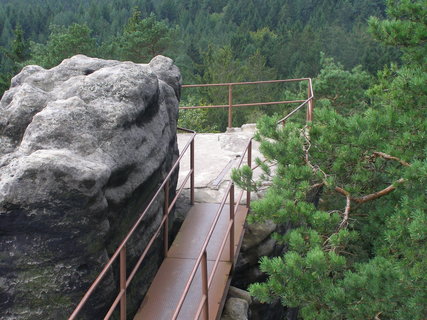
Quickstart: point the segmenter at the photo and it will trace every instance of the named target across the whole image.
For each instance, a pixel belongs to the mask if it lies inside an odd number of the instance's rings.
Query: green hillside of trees
[[[385,64],[398,59],[398,52],[379,44],[367,31],[367,19],[371,16],[384,17],[384,0],[323,0],[319,1],[307,0],[156,0],[76,0],[72,1],[60,0],[1,0],[0,5],[0,94],[9,84],[9,80],[24,64],[37,63],[47,67],[55,65],[65,57],[79,52],[98,57],[147,62],[153,54],[163,53],[173,58],[181,69],[185,83],[210,82],[219,78],[220,70],[213,69],[211,65],[233,64],[234,69],[224,81],[249,80],[242,70],[247,67],[253,70],[250,78],[261,80],[267,77],[282,78],[316,76],[320,70],[320,51],[337,60],[348,70],[360,64],[370,73],[374,73]],[[129,24],[134,8],[140,11],[138,18],[152,20],[148,30],[155,25],[165,29],[162,44],[145,53],[130,52],[133,46],[141,46],[151,39],[137,39],[141,34],[130,34]],[[255,66],[249,63],[263,66],[272,71],[257,74]]]

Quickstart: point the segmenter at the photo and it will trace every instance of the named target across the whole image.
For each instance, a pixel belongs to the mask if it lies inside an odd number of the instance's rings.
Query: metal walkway
[[[196,267],[199,254],[202,250],[204,241],[208,235],[220,204],[195,204],[188,214],[180,230],[156,276],[152,283],[140,308],[134,319],[139,320],[146,320],[150,319],[163,320],[173,319],[176,312],[177,318],[183,320],[194,319],[203,318],[203,312],[209,312],[209,319],[216,319],[224,303],[225,296],[229,285],[230,273],[241,244],[245,219],[248,212],[247,208],[239,207],[235,215],[234,226],[234,238],[231,256],[230,252],[230,237],[227,233],[229,218],[230,206],[224,206],[206,249],[207,259],[207,274],[203,275],[203,261],[197,267],[194,279],[191,283],[187,294],[183,301],[181,310],[177,312],[181,300],[192,271]],[[201,304],[204,290],[202,283],[208,279],[208,305]],[[217,264],[215,272],[212,271]],[[222,243],[226,244],[221,248]],[[218,255],[219,259],[216,264]]]

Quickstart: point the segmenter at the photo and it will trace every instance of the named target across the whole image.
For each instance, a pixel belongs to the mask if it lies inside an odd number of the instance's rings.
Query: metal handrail
[[[285,121],[300,109],[307,104],[308,104],[306,120],[308,122],[312,122],[313,120],[314,99],[314,95],[312,85],[312,80],[308,78],[308,98],[301,104],[296,108],[289,113],[283,118],[277,121],[278,125],[279,123],[284,124]]]
[[[190,170],[185,179],[183,180],[182,185],[185,185],[190,177],[190,203],[194,204],[194,139],[197,133],[192,130],[181,128],[177,129],[185,132],[192,133],[187,143],[183,149],[180,155],[145,209],[141,214],[131,229],[127,234],[103,269],[87,291],[69,318],[69,320],[74,320],[84,306],[99,284],[103,279],[112,265],[120,255],[120,290],[104,319],[109,319],[117,306],[120,302],[120,320],[126,320],[126,290],[152,245],[164,227],[164,243],[167,243],[168,232],[167,227],[168,216],[182,191],[184,186],[180,187],[175,197],[170,204],[168,199],[169,189],[169,180],[186,152],[190,147]],[[126,277],[126,245],[129,240],[148,212],[155,200],[163,190],[165,194],[164,205],[164,216],[160,225],[150,240],[147,246],[133,269],[128,277]],[[167,250],[166,245],[164,250]]]
[[[294,113],[308,103],[310,111],[307,110],[307,118],[309,113],[312,117],[313,104],[314,94],[313,96],[312,82],[311,78],[299,78],[295,79],[270,80],[264,81],[240,82],[223,83],[211,84],[201,84],[183,85],[182,88],[211,87],[228,87],[228,104],[200,106],[190,106],[180,107],[178,108],[183,110],[194,109],[224,108],[228,108],[228,128],[231,128],[233,120],[232,109],[236,107],[243,107],[267,105],[285,104],[302,103],[297,109],[293,110],[292,114]],[[252,85],[257,84],[285,83],[288,82],[300,82],[303,81],[308,81],[308,95],[307,99],[303,100],[291,100],[275,101],[263,102],[247,103],[233,104],[233,87],[236,86]],[[290,114],[284,118],[279,121],[283,122],[292,115]],[[312,119],[306,121],[312,121]]]
[[[218,86],[239,85],[243,85],[264,84],[275,83],[294,82],[310,80],[312,79],[310,78],[296,78],[292,79],[288,79],[270,80],[257,81],[241,82],[220,83],[212,84],[196,84],[182,85],[183,89],[185,87],[191,88],[192,87],[213,87]]]
[[[183,293],[180,298],[177,306],[172,317],[172,320],[177,318],[194,279],[198,268],[202,265],[202,270],[207,267],[207,247],[218,221],[227,200],[229,197],[230,211],[230,217],[226,234],[229,235],[230,249],[230,260],[234,265],[234,223],[235,213],[240,205],[240,201],[243,191],[242,191],[236,206],[234,202],[234,183],[232,180],[228,186],[217,211],[210,229],[206,237],[195,264],[184,288]],[[222,243],[209,278],[206,272],[202,272],[202,286],[203,290],[202,301],[204,308],[199,305],[197,313],[194,319],[198,319],[203,309],[205,310],[204,317],[208,320],[208,291],[213,279],[213,277],[218,266],[221,254],[225,246],[227,237],[225,237]],[[242,155],[237,168],[239,168],[243,162],[243,159],[246,153],[248,155],[247,162],[250,167],[252,162],[251,155],[252,139],[250,139]],[[249,209],[250,203],[250,194],[247,193],[246,205]]]
[[[234,218],[239,206],[244,191],[242,190],[234,208],[234,183],[232,180],[227,188],[215,217],[213,223],[201,249],[198,257],[173,315],[172,320],[176,320],[182,307],[196,274],[198,268],[202,265],[202,296],[194,319],[198,319],[204,309],[204,320],[209,320],[209,306],[208,291],[212,282],[219,263],[220,257],[227,242],[227,238],[229,235],[230,249],[230,260],[234,265]],[[279,80],[242,83],[215,84],[195,85],[188,85],[182,87],[192,87],[229,86],[229,106],[208,106],[182,107],[182,109],[229,107],[229,127],[231,127],[231,108],[238,106],[260,105],[267,104],[275,104],[273,103],[264,103],[233,105],[231,101],[232,94],[231,85],[238,85],[283,82],[308,81],[308,98],[305,100],[284,101],[283,103],[301,103],[298,107],[293,110],[283,118],[278,121],[278,123],[284,124],[286,120],[302,108],[303,106],[308,105],[306,116],[306,123],[312,122],[313,118],[314,101],[314,97],[311,78],[305,78],[301,79]],[[225,236],[222,242],[214,263],[209,280],[206,272],[203,272],[207,267],[207,246],[215,228],[228,197],[230,198],[230,217]],[[251,167],[252,142],[253,138],[250,138],[238,164],[237,169],[241,166],[246,153],[248,154],[248,166]],[[250,191],[247,191],[247,207],[250,208]]]
[[[126,290],[155,240],[163,229],[165,257],[168,249],[168,216],[190,178],[190,202],[194,204],[194,139],[197,132],[179,127],[178,129],[192,134],[189,140],[180,155],[145,209],[102,270],[81,300],[69,318],[69,320],[74,320],[118,257],[120,258],[120,290],[104,319],[109,319],[120,302],[120,320],[126,320]],[[179,109],[187,109],[225,107],[229,108],[228,126],[232,126],[232,107],[238,107],[295,103],[302,103],[278,122],[282,123],[304,106],[308,104],[306,121],[311,122],[313,118],[314,100],[312,82],[310,78],[293,79],[212,84],[182,85],[183,88],[202,87],[229,86],[229,105],[209,106],[181,107]],[[175,311],[172,320],[177,318],[196,273],[197,269],[202,265],[202,281],[203,295],[195,319],[199,317],[201,312],[205,309],[204,316],[208,319],[208,291],[219,263],[220,256],[226,244],[228,234],[230,241],[230,260],[234,265],[234,218],[240,204],[244,191],[241,191],[235,206],[234,197],[234,184],[232,180],[227,188],[215,217],[214,222],[206,238]],[[232,104],[232,86],[243,85],[290,82],[298,81],[308,81],[308,98],[304,100],[299,100],[272,102],[261,102],[242,104]],[[126,276],[126,245],[130,238],[138,227],[156,199],[163,190],[165,195],[162,221],[135,265],[127,278]],[[230,197],[230,217],[225,238],[222,243],[209,278],[207,272],[207,246],[227,200]],[[190,147],[190,170],[180,186],[174,199],[169,204],[169,180],[186,152]],[[244,157],[247,153],[247,163],[251,167],[252,155],[252,139],[250,139],[241,157],[238,168],[242,165]],[[246,207],[250,207],[250,191],[246,192]]]

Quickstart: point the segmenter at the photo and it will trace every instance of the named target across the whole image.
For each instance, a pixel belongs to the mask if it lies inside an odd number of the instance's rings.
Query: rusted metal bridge
[[[139,216],[137,220],[81,300],[68,320],[78,319],[78,315],[112,267],[117,262],[120,274],[118,293],[108,311],[101,319],[110,319],[115,312],[121,320],[128,319],[127,304],[127,290],[156,239],[162,236],[164,259],[136,315],[131,315],[136,320],[219,319],[231,279],[231,275],[238,256],[244,232],[244,223],[250,207],[251,194],[247,191],[241,191],[236,197],[234,184],[231,180],[220,203],[195,203],[195,140],[196,132],[186,129],[178,129],[188,133],[188,140],[179,157],[143,212]],[[309,78],[297,79],[199,85],[184,85],[183,88],[218,86],[228,87],[228,105],[184,107],[179,109],[212,108],[228,108],[228,127],[232,128],[232,112],[234,107],[297,103],[300,104],[277,123],[283,123],[291,116],[299,110],[306,106],[306,121],[311,122],[314,104],[312,82]],[[233,87],[286,82],[307,82],[308,93],[306,99],[269,102],[259,102],[240,104],[233,104]],[[162,218],[161,222],[141,255],[128,274],[126,250],[129,241],[143,221],[151,207],[162,194],[164,196]],[[192,207],[171,246],[169,247],[168,233],[169,217],[183,191],[188,185]],[[170,179],[177,171],[185,153],[189,153],[190,170],[177,188],[176,195],[173,199],[168,199]],[[252,139],[249,140],[237,166],[245,165],[252,166]]]

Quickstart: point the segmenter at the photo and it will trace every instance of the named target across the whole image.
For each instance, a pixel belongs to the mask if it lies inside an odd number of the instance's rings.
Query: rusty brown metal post
[[[232,128],[232,103],[233,99],[232,92],[232,86],[231,84],[227,87],[229,87],[229,91],[228,112],[228,128]]]
[[[190,179],[190,204],[193,205],[194,203],[194,186],[195,188],[194,181],[195,174],[194,169],[194,152],[195,152],[194,148],[195,144],[194,143],[194,138],[191,142],[190,151],[190,170],[192,170],[191,176]]]
[[[230,219],[232,222],[231,228],[230,231],[230,249],[229,247],[230,253],[230,260],[232,264],[233,267],[234,263],[234,231],[235,227],[234,222],[235,218],[234,209],[235,209],[234,202],[234,183],[232,183],[230,189],[229,200],[230,198]]]
[[[164,206],[163,215],[167,217],[166,218],[164,224],[164,233],[163,237],[164,247],[164,254],[165,258],[167,256],[168,248],[168,220],[169,202],[169,181],[168,179],[166,183],[164,186]]]
[[[248,156],[247,164],[249,167],[250,169],[252,165],[252,139],[251,139],[248,146],[248,153],[247,158]],[[247,192],[246,206],[249,210],[250,207],[251,197],[251,191],[250,188]]]
[[[309,107],[310,109],[310,121],[313,122],[313,118],[314,106],[314,96],[310,101]]]
[[[308,102],[307,108],[307,112],[306,121],[308,122],[312,122],[312,110],[313,112],[312,104],[313,102],[311,98]],[[308,98],[312,97],[311,96],[311,85],[309,80],[308,82]]]
[[[126,320],[126,312],[127,314],[126,307],[127,303],[126,302],[126,284],[127,280],[126,271],[126,246],[123,246],[122,250],[120,252],[120,291],[124,290],[124,293],[120,300],[120,320]]]
[[[206,248],[203,253],[202,260],[202,266],[201,264],[202,270],[202,294],[206,296],[204,310],[203,314],[204,314],[203,318],[206,320],[210,319],[209,318],[209,308],[208,281],[207,257],[207,253]]]

